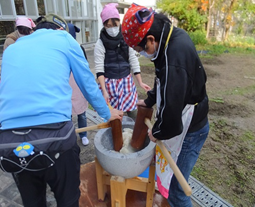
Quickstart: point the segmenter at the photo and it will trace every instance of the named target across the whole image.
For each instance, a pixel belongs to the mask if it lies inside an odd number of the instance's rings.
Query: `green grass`
[[[196,45],[196,48],[199,52],[200,50],[207,51],[209,52],[205,54],[200,54],[200,56],[210,58],[213,56],[222,54],[226,53],[235,54],[255,54],[255,46],[234,46],[229,44],[215,43],[217,44],[209,43],[205,45]]]
[[[218,97],[214,98],[209,98],[209,102],[210,101],[218,103],[224,103],[224,101],[222,97]]]
[[[248,143],[249,148],[252,150],[255,148],[255,136],[253,132],[249,131],[245,131],[241,137],[240,136],[240,140],[242,140],[242,142],[247,143]],[[248,157],[250,157],[249,154]]]
[[[236,35],[230,35],[228,38],[227,44],[231,46],[232,45],[246,47],[250,47],[255,46],[255,38],[250,36]]]
[[[240,35],[230,34],[228,38],[225,42],[219,42],[215,39],[208,40],[210,39],[205,39],[205,32],[195,32],[189,34],[191,38],[196,46],[196,48],[199,52],[201,50],[209,52],[205,54],[205,53],[200,56],[210,57],[214,55],[219,55],[224,53],[239,54],[255,54],[255,38],[252,36],[244,36]]]

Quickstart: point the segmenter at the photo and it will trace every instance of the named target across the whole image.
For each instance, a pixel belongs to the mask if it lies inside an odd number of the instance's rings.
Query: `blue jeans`
[[[199,130],[195,132],[189,133],[187,133],[183,143],[182,149],[179,156],[177,161],[177,165],[182,173],[185,179],[188,181],[189,176],[199,156],[200,151],[208,135],[209,131],[209,124],[207,121],[207,123],[204,127]],[[169,193],[168,201],[171,207],[192,207],[191,198],[185,195],[185,194],[175,176],[173,176],[171,182]]]
[[[77,115],[78,119],[78,128],[87,127],[87,124],[86,111],[81,114]],[[87,132],[83,132],[79,133],[80,138],[85,137],[87,137]]]

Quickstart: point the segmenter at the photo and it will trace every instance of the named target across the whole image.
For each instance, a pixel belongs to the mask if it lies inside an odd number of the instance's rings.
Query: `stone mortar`
[[[111,128],[106,129],[102,129],[97,132],[95,136],[94,142],[95,148],[95,153],[99,162],[103,169],[112,175],[119,176],[126,178],[130,178],[135,177],[142,173],[150,164],[154,155],[155,151],[155,143],[149,141],[148,136],[145,143],[145,147],[141,150],[134,153],[126,154],[122,154],[113,150],[113,146]],[[129,122],[125,123],[122,123],[122,129],[129,128],[133,129],[134,123]]]

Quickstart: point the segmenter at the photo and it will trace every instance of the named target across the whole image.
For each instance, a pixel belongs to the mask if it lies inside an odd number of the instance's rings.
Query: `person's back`
[[[65,31],[41,29],[28,36],[17,40],[14,48],[11,44],[3,54],[2,71],[2,84],[6,87],[1,87],[0,91],[1,95],[1,105],[0,110],[2,127],[7,128],[18,127],[13,123],[22,122],[22,123],[19,127],[35,125],[70,120],[71,106],[71,102],[67,100],[71,100],[71,88],[69,85],[69,80],[64,78],[69,76],[70,72],[70,64],[66,56],[70,55],[66,50],[69,41],[72,37]],[[7,90],[12,87],[12,95],[10,98]],[[12,59],[16,61],[4,61]],[[56,95],[60,95],[60,97],[56,99]],[[11,112],[14,116],[9,116]],[[8,71],[4,70],[8,67]],[[34,47],[30,48],[32,44]]]
[[[89,69],[88,62],[83,60],[81,68],[76,65],[81,63],[78,58],[85,59],[78,43],[65,31],[46,29],[40,29],[30,35],[17,40],[15,46],[11,44],[3,54],[2,69],[2,80],[1,84],[5,86],[0,88],[1,97],[0,100],[0,121],[2,125],[2,129],[8,128],[19,127],[66,121],[71,119],[71,88],[69,84],[69,75],[73,66],[80,70],[81,74],[77,75],[75,70],[74,77],[82,81],[86,79],[88,83],[93,77],[93,73],[84,73],[84,68]],[[94,101],[96,97],[101,96],[100,91],[95,91],[94,98],[86,97],[88,101],[92,102],[96,106],[100,105]],[[79,51],[81,55],[74,57],[75,51]],[[10,87],[13,95],[9,98],[9,91]],[[88,86],[93,92],[93,84]],[[82,91],[87,94],[86,90],[82,86]]]
[[[76,142],[76,136],[72,122],[70,121],[71,97],[71,90],[69,85],[70,63],[71,59],[66,56],[69,49],[68,34],[66,31],[61,31],[41,28],[32,34],[18,39],[15,44],[10,45],[3,54],[2,65],[2,74],[0,86],[0,121],[1,123],[0,134],[1,145],[8,145],[4,151],[0,149],[0,153],[5,162],[0,164],[3,171],[12,172],[15,181],[21,195],[22,200],[24,207],[37,206],[46,206],[46,184],[48,184],[54,193],[58,206],[78,207],[80,193],[79,188],[79,169],[80,165],[79,154],[79,148]],[[49,15],[48,19],[60,19],[62,23],[66,25],[66,22],[55,15]],[[50,25],[55,29],[62,28],[62,24]],[[66,177],[72,178],[72,182],[68,181]],[[42,18],[47,21],[47,17]],[[33,152],[25,151],[27,149]]]

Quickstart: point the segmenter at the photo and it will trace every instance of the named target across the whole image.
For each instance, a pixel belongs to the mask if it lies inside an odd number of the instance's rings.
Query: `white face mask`
[[[153,54],[149,54],[143,50],[143,51],[140,52],[140,56],[141,55],[151,60],[152,59],[155,57],[156,53],[156,50]]]
[[[155,45],[155,42],[154,44],[154,48],[155,50],[153,54],[149,54],[143,50],[143,51],[140,52],[140,55],[142,55],[147,58],[151,60],[156,56],[157,52]]]
[[[120,31],[118,26],[116,27],[106,28],[106,32],[107,32],[109,36],[114,37],[115,37],[119,34],[119,30]]]

